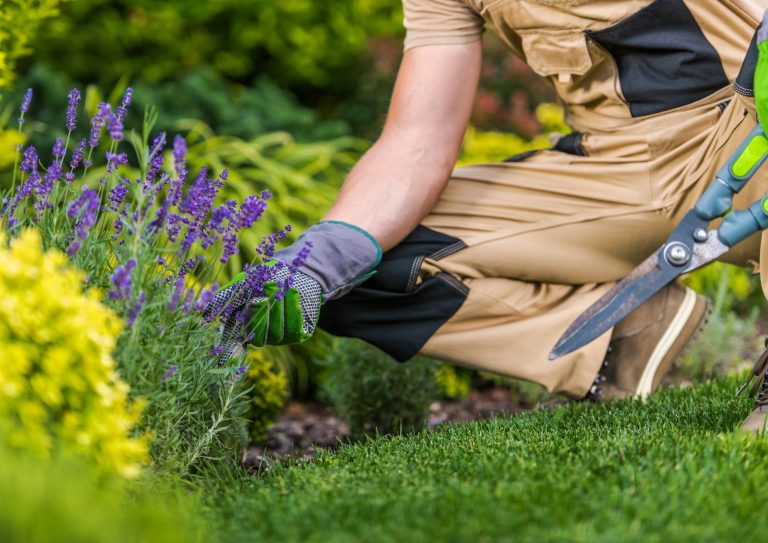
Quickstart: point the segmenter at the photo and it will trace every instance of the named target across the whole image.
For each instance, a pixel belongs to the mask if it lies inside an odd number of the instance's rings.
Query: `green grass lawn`
[[[764,500],[768,499],[768,439],[743,436],[733,430],[751,408],[751,401],[733,396],[738,380],[725,378],[687,389],[665,389],[646,402],[628,401],[606,405],[575,405],[508,418],[445,427],[411,436],[382,438],[341,449],[337,454],[324,454],[310,463],[283,466],[266,474],[210,493],[216,506],[210,512],[223,541],[608,541],[766,541]]]

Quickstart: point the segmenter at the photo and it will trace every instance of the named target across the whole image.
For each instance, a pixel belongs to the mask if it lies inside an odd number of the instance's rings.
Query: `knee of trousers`
[[[330,301],[323,306],[318,323],[321,328],[335,335],[359,338],[383,350],[398,361],[405,361],[417,354],[431,336],[458,311],[468,296],[468,287],[450,274],[439,273],[420,279],[421,266],[425,258],[439,259],[467,247],[461,240],[420,225],[397,246],[384,254],[375,275],[340,298]]]

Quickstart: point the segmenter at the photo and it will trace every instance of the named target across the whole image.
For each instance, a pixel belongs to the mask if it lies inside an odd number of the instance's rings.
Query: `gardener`
[[[419,353],[458,364],[540,383],[550,390],[578,398],[644,396],[652,392],[703,324],[709,301],[678,285],[668,286],[598,340],[558,361],[546,358],[558,338],[576,317],[659,246],[756,123],[756,104],[768,122],[768,80],[754,88],[759,42],[768,38],[768,32],[754,34],[767,0],[611,0],[588,2],[569,0],[404,0],[405,50],[382,135],[351,172],[326,219],[306,231],[295,244],[275,255],[288,264],[304,260],[308,240],[312,248],[286,296],[275,300],[273,290],[249,309],[254,344],[283,344],[308,338],[317,324],[331,333],[365,339],[403,362]],[[538,74],[547,78],[558,93],[574,132],[559,139],[553,149],[452,170],[468,121],[481,67],[481,35],[486,24]],[[725,261],[745,265],[760,258],[760,238],[754,235],[728,253]],[[763,169],[735,200],[734,207],[743,207],[768,191],[768,169]],[[758,83],[768,64],[768,41],[758,69]],[[748,425],[762,425],[764,416],[760,410]],[[278,284],[289,273],[285,267],[277,267]],[[255,293],[235,299],[238,308]],[[236,285],[218,299],[228,299]]]

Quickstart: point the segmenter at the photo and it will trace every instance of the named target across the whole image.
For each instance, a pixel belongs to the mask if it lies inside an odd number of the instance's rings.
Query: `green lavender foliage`
[[[228,364],[221,366],[210,350],[218,344],[218,334],[214,325],[206,323],[194,307],[206,286],[217,279],[221,266],[216,264],[221,252],[219,244],[204,250],[198,244],[184,254],[160,232],[153,232],[150,226],[164,197],[153,198],[143,187],[149,165],[158,150],[152,148],[154,112],[148,111],[140,133],[132,132],[129,137],[134,153],[133,165],[124,165],[111,174],[107,174],[101,159],[103,146],[86,153],[95,163],[93,167],[76,170],[77,178],[72,184],[57,180],[49,199],[50,207],[41,212],[33,209],[29,200],[23,200],[14,214],[18,224],[5,220],[5,231],[12,237],[25,228],[35,228],[42,232],[44,247],[67,251],[75,238],[76,223],[85,213],[69,216],[68,209],[87,186],[94,187],[104,205],[98,212],[95,223],[71,260],[88,274],[88,286],[105,294],[104,302],[118,312],[129,324],[119,338],[114,356],[120,373],[129,384],[133,395],[147,401],[141,431],[149,431],[153,437],[151,452],[156,469],[188,476],[212,464],[231,462],[246,441],[246,397],[245,381],[237,378],[239,361],[234,359]],[[114,299],[106,294],[115,287],[113,275],[118,266],[124,266],[131,258],[137,262],[131,276],[131,294],[125,299]],[[108,195],[122,177],[129,178],[128,212],[122,216],[107,208]],[[206,256],[205,263],[196,263],[180,286],[172,285],[184,260]],[[103,143],[111,152],[130,151],[127,141]],[[122,232],[116,235],[113,223],[118,217],[125,223]],[[41,153],[42,162],[49,163],[49,155]],[[69,138],[70,144],[78,139],[77,131]],[[16,184],[22,184],[26,178],[20,174]],[[196,174],[190,171],[187,187]],[[158,265],[158,257],[166,259],[166,264]],[[181,293],[178,303],[172,302]],[[12,192],[2,197],[12,198]]]

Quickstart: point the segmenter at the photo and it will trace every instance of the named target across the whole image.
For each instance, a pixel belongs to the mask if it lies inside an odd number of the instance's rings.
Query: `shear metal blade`
[[[553,360],[574,351],[597,338],[616,324],[653,295],[682,274],[690,272],[715,260],[727,252],[729,248],[720,241],[715,230],[711,231],[706,242],[695,244],[692,258],[686,267],[673,267],[665,262],[662,255],[666,245],[653,254],[615,285],[573,322],[559,340],[550,354],[548,359]]]
[[[682,270],[658,265],[662,248],[648,258],[607,292],[573,322],[559,340],[550,354],[548,359],[553,360],[574,351],[597,338],[611,328],[659,290],[672,281],[680,274]]]

